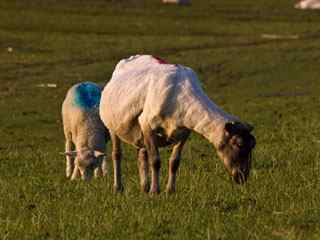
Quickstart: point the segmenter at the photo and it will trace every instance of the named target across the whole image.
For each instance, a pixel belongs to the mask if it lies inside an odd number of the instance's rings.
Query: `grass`
[[[1,0],[0,6],[0,125],[2,140],[0,144],[0,239],[320,239],[320,129],[320,97],[320,72],[318,64],[320,57],[320,16],[318,11],[300,11],[293,9],[293,1],[265,0],[194,1],[191,7],[165,6],[154,0],[107,1],[99,0],[84,1],[80,0],[37,0],[23,1]],[[107,178],[94,180],[90,184],[66,181],[64,174],[65,162],[59,153],[64,147],[60,113],[61,104],[68,88],[79,81],[93,81],[103,84],[108,81],[115,65],[120,59],[138,53],[146,53],[160,56],[170,62],[191,66],[198,74],[203,87],[211,98],[226,110],[254,124],[257,143],[250,179],[245,186],[237,186],[229,180],[212,147],[201,136],[193,135],[185,147],[177,184],[177,193],[170,196],[163,194],[152,197],[139,192],[137,163],[134,149],[126,145],[123,165],[125,188],[124,194],[112,194],[112,172]],[[161,182],[164,189],[167,174],[166,161],[170,152],[165,148],[162,152],[163,165]],[[299,35],[299,39],[263,39],[262,34]],[[40,88],[35,86],[42,83],[56,83],[58,88]]]

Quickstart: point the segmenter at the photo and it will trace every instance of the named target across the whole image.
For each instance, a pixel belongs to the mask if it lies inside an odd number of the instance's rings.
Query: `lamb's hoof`
[[[71,178],[72,174],[72,171],[68,171],[67,169],[66,174],[66,178],[69,178],[67,179]]]
[[[108,175],[108,171],[106,170],[104,171],[102,171],[102,177],[106,177]]]
[[[103,177],[103,172],[100,170],[95,170],[94,175],[95,178]]]
[[[116,193],[122,193],[124,191],[124,187],[121,185],[117,186],[113,186],[113,192]]]

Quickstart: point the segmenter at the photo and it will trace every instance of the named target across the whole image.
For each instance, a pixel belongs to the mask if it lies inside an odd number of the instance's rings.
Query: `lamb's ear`
[[[97,157],[106,156],[106,153],[99,151],[95,150],[94,152],[94,156]]]
[[[65,152],[60,152],[61,155],[69,156],[74,157],[78,156],[77,155],[77,151],[69,151]]]

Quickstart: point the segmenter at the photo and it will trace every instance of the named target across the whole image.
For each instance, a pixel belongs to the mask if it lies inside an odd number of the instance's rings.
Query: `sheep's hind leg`
[[[121,176],[121,161],[122,155],[121,148],[121,144],[120,140],[114,133],[110,133],[112,142],[112,155],[114,174],[114,191],[117,192],[122,192],[123,190],[123,188]]]
[[[150,186],[148,180],[148,176],[149,168],[147,150],[144,148],[142,148],[138,150],[138,163],[139,167],[140,183],[141,191],[147,193],[149,190]]]
[[[74,157],[70,156],[71,155],[66,155],[66,177],[69,178],[70,178],[74,170]],[[65,152],[69,152],[73,150],[73,144],[71,140],[70,139],[66,139],[65,148]]]
[[[166,191],[167,193],[171,193],[175,192],[176,188],[176,174],[179,167],[181,155],[182,150],[187,138],[186,139],[182,141],[175,145],[174,146],[170,157],[169,164],[169,170],[168,168],[169,173],[168,182],[167,181]]]
[[[144,144],[145,144],[148,156],[148,160],[151,168],[151,187],[149,192],[152,194],[153,193],[160,193],[160,170],[161,164],[159,151],[156,145],[156,138],[155,134],[150,127],[151,126],[147,126],[147,127],[143,129],[144,140]]]

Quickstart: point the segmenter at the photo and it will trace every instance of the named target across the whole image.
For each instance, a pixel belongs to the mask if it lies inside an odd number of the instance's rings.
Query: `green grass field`
[[[0,196],[0,239],[227,239],[320,239],[320,57],[320,12],[294,10],[292,0],[194,0],[192,6],[186,7],[161,5],[159,0],[108,1],[104,0],[0,0],[0,7]],[[136,152],[131,146],[125,146],[123,169],[125,189],[124,194],[113,194],[112,189],[112,171],[105,179],[97,179],[88,184],[81,181],[71,182],[65,179],[65,160],[58,152],[65,151],[60,111],[62,102],[68,88],[75,83],[82,81],[93,81],[104,84],[108,81],[115,65],[120,59],[138,53],[154,54],[171,62],[191,66],[198,74],[204,89],[215,102],[226,110],[253,124],[257,142],[250,179],[243,187],[231,182],[211,145],[200,136],[193,134],[185,147],[178,177],[176,194],[168,196],[163,192],[157,197],[140,193],[136,156]],[[170,151],[164,148],[161,153],[163,162],[161,185],[163,191],[167,177],[167,159]],[[57,88],[39,88],[37,84],[57,83]],[[281,38],[274,39],[269,36],[280,34]],[[106,151],[110,153],[110,142]]]

